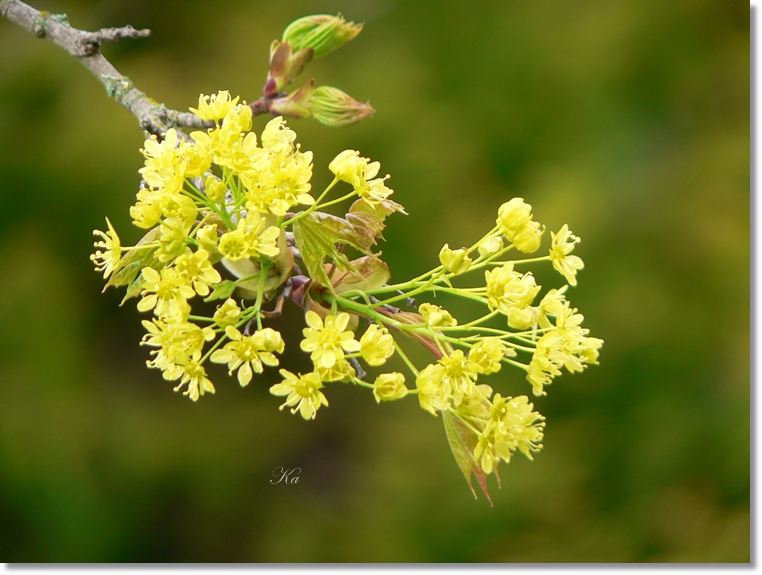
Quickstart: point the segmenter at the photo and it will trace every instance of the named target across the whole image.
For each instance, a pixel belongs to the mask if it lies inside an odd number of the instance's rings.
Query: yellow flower
[[[532,220],[531,206],[521,198],[514,198],[500,207],[498,213],[497,224],[502,234],[520,251],[524,253],[532,253],[538,249],[544,229],[541,229],[540,224]]]
[[[472,366],[480,373],[489,374],[499,371],[502,365],[503,358],[516,355],[515,350],[507,347],[499,337],[487,337],[473,345],[469,352],[468,359]]]
[[[441,411],[449,409],[452,397],[451,391],[447,386],[443,385],[443,379],[445,375],[445,367],[438,363],[430,364],[420,372],[416,378],[416,387],[418,391],[418,396],[421,407],[436,416],[438,410]]]
[[[439,259],[444,268],[456,275],[462,274],[470,268],[472,261],[465,249],[451,250],[448,244],[445,244],[439,254]]]
[[[321,405],[328,406],[328,401],[320,390],[323,386],[320,377],[314,373],[297,376],[285,369],[281,369],[280,373],[285,379],[281,383],[273,385],[270,389],[270,393],[277,396],[287,396],[285,403],[281,405],[280,410],[287,406],[292,407],[291,412],[296,413],[297,409],[305,420],[314,419],[317,411]]]
[[[426,323],[431,327],[449,327],[457,325],[457,320],[453,318],[450,312],[438,306],[428,303],[423,303],[419,308],[419,313],[423,316]]]
[[[187,251],[186,239],[190,230],[190,224],[178,218],[169,218],[161,221],[161,235],[159,239],[159,247],[155,255],[161,262],[166,263],[171,261]]]
[[[214,394],[215,389],[212,383],[206,376],[205,368],[200,362],[201,356],[201,352],[197,351],[191,357],[186,359],[184,365],[174,365],[163,371],[163,376],[166,380],[173,381],[181,378],[180,383],[173,389],[178,392],[183,386],[187,384],[187,388],[183,393],[193,401],[197,401],[200,395],[204,395],[207,392]]]
[[[324,322],[316,312],[309,310],[306,314],[305,318],[309,327],[303,329],[304,339],[301,343],[301,349],[307,352],[311,352],[311,358],[314,363],[328,370],[344,359],[344,352],[350,353],[359,351],[361,347],[360,343],[354,339],[354,334],[350,331],[345,331],[350,319],[349,314],[343,312],[336,315],[327,315]]]
[[[209,287],[220,282],[222,278],[219,273],[212,265],[207,250],[200,249],[194,253],[187,253],[178,257],[175,264],[177,269],[181,276],[191,283],[196,292],[201,296],[207,296],[210,292]]]
[[[205,191],[208,198],[212,201],[216,203],[222,202],[225,198],[227,188],[224,183],[214,176],[208,176],[205,181]]]
[[[94,230],[92,234],[103,239],[94,243],[94,248],[101,248],[106,251],[97,250],[90,256],[91,261],[95,264],[95,269],[99,272],[103,271],[104,280],[110,276],[120,263],[122,250],[119,238],[110,221],[106,218],[108,229],[105,233],[99,230]]]
[[[227,363],[230,374],[238,368],[238,381],[242,387],[248,385],[252,377],[252,372],[262,373],[264,364],[270,366],[276,366],[279,362],[273,352],[282,353],[284,349],[284,343],[280,333],[270,328],[265,328],[256,332],[250,336],[244,336],[233,326],[228,325],[225,330],[225,334],[232,340],[221,349],[214,351],[210,358],[213,363]]]
[[[506,262],[503,266],[484,272],[487,285],[487,297],[490,310],[497,310],[508,317],[509,325],[518,329],[524,329],[528,327],[525,323],[527,319],[531,321],[534,317],[530,309],[529,318],[524,317],[525,314],[517,313],[527,310],[539,291],[541,286],[536,285],[534,278],[530,272],[524,274],[514,271],[512,262]]]
[[[201,94],[199,97],[199,102],[198,109],[190,107],[190,111],[205,120],[210,120],[218,122],[227,116],[228,111],[238,103],[239,96],[231,100],[230,95],[228,91],[220,91],[215,95],[208,96]]]
[[[218,243],[218,239],[217,224],[210,224],[202,227],[195,234],[196,239],[201,247],[207,250],[216,250]]]
[[[201,351],[205,342],[213,340],[215,336],[214,330],[210,327],[202,328],[190,322],[166,322],[155,318],[151,321],[142,320],[142,324],[148,332],[141,340],[141,345],[161,348],[150,352],[156,358],[146,363],[150,367],[165,370],[175,364],[181,364],[196,352]]]
[[[454,406],[460,405],[463,398],[472,395],[474,391],[474,385],[479,369],[469,362],[462,350],[458,349],[449,354],[443,355],[439,360],[439,364],[443,366],[445,370],[442,376],[442,385],[452,393]]]
[[[369,204],[375,205],[385,199],[394,192],[382,183],[389,177],[375,178],[380,169],[380,162],[371,162],[368,158],[360,157],[358,152],[354,150],[344,150],[329,165],[329,169],[335,174],[337,178],[353,185],[356,193]]]
[[[395,351],[394,340],[387,329],[373,324],[366,331],[360,339],[360,353],[365,361],[372,366],[378,366],[383,364]]]
[[[232,298],[228,298],[221,306],[219,306],[214,314],[213,319],[218,326],[225,328],[238,322],[241,312],[240,308]]]
[[[173,268],[163,268],[160,273],[151,267],[145,267],[142,271],[143,281],[141,285],[143,297],[137,304],[138,310],[142,312],[153,309],[158,317],[171,319],[173,321],[183,321],[190,312],[190,307],[186,300],[195,296],[195,292],[185,279]]]
[[[396,400],[406,396],[409,392],[405,384],[405,378],[403,374],[396,372],[378,375],[374,383],[373,393],[377,402]]]
[[[281,230],[276,226],[266,227],[266,219],[256,212],[250,212],[247,217],[240,220],[235,230],[223,234],[219,242],[219,251],[230,260],[235,261],[245,258],[263,255],[270,257],[277,257],[279,253],[277,242]]]
[[[576,272],[584,267],[582,259],[574,255],[569,255],[574,248],[575,244],[581,240],[569,231],[568,225],[564,224],[557,234],[550,233],[552,241],[550,251],[550,259],[554,268],[566,278],[570,285],[575,286],[577,282],[576,279]]]

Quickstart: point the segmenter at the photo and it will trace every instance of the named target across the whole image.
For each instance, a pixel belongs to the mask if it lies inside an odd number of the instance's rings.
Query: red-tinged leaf
[[[402,205],[388,199],[372,204],[363,199],[359,199],[352,204],[348,213],[365,213],[373,215],[382,221],[390,214],[397,212],[407,215]]]
[[[439,342],[439,345],[432,335],[424,332],[414,331],[397,328],[391,323],[389,326],[396,329],[408,337],[416,341],[426,348],[437,359],[441,359],[443,354],[440,349],[440,345],[448,353],[452,352],[452,346],[447,342]],[[377,307],[376,311],[385,315],[403,324],[414,325],[420,324],[425,327],[425,320],[422,315],[412,312],[395,312],[383,307]]]
[[[335,293],[341,294],[357,290],[361,291],[365,291],[378,288],[385,284],[389,279],[391,275],[387,264],[375,256],[364,256],[350,262],[357,271],[356,273],[348,271],[335,270],[331,277],[331,282],[334,287]]]
[[[494,506],[488,491],[486,480],[487,476],[478,465],[473,456],[474,449],[478,441],[477,434],[450,412],[442,412],[442,417],[447,437],[452,451],[457,463],[476,499],[476,492],[472,484],[471,475],[473,473],[491,506]]]

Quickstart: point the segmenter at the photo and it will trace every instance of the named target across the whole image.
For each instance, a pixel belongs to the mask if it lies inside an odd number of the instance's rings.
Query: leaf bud
[[[363,25],[352,22],[346,22],[340,14],[336,16],[321,14],[303,17],[293,22],[284,30],[282,41],[290,43],[295,51],[306,49],[313,49],[315,57],[322,57],[344,45],[358,35],[362,29]]]

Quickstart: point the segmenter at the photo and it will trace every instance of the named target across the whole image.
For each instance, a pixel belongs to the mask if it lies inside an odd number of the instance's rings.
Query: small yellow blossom
[[[360,339],[360,353],[365,361],[372,366],[380,366],[393,354],[395,350],[393,338],[386,328],[379,328],[376,324],[372,324],[366,331]]]
[[[450,407],[452,398],[452,392],[447,386],[443,385],[443,379],[445,375],[445,367],[439,363],[429,364],[425,369],[421,370],[416,378],[416,387],[418,391],[418,396],[421,407],[436,416],[438,411],[442,411],[446,410]]]
[[[216,324],[222,328],[236,324],[239,320],[241,310],[236,302],[232,298],[228,298],[221,306],[219,306],[214,314],[213,318]]]
[[[426,323],[432,327],[449,327],[457,325],[457,320],[453,318],[449,311],[430,303],[423,303],[419,308],[419,312],[423,316]]]
[[[169,318],[174,321],[183,321],[190,312],[190,307],[186,300],[195,296],[195,292],[186,279],[182,277],[175,268],[164,268],[159,272],[152,268],[147,267],[142,270],[143,281],[141,285],[143,296],[137,305],[139,311],[143,312],[153,309],[157,316],[163,318]]]
[[[224,183],[214,176],[208,176],[205,181],[205,191],[208,198],[215,203],[221,203],[225,198],[227,188]]]
[[[220,282],[222,278],[219,273],[212,265],[207,250],[200,249],[194,253],[187,253],[178,257],[175,263],[176,268],[182,277],[191,283],[197,294],[203,297],[207,296],[210,292],[209,287]]]
[[[459,275],[465,272],[470,268],[472,261],[465,249],[451,250],[448,244],[445,244],[439,254],[439,260],[446,270],[451,272],[456,275]]]
[[[94,230],[92,234],[102,239],[94,243],[94,247],[99,248],[90,257],[91,261],[95,264],[96,271],[103,272],[103,278],[106,279],[111,275],[120,263],[122,250],[120,240],[109,219],[106,218],[108,229],[105,233],[99,230]]]
[[[207,392],[214,394],[215,389],[211,381],[207,378],[205,369],[200,362],[201,358],[201,352],[197,351],[181,365],[174,365],[164,371],[162,376],[166,379],[171,381],[181,379],[180,383],[173,389],[178,392],[183,386],[187,384],[187,389],[182,393],[193,401],[197,401],[200,395],[204,395]]]
[[[539,223],[532,221],[531,206],[521,198],[514,198],[500,207],[498,213],[497,224],[502,234],[520,251],[524,253],[532,253],[538,249],[544,229],[541,228]]]
[[[408,390],[405,384],[405,378],[403,374],[396,372],[380,374],[376,379],[373,385],[373,392],[376,402],[396,400],[404,397],[408,394]]]
[[[210,120],[218,122],[226,116],[231,108],[237,105],[239,96],[231,100],[230,95],[228,91],[221,91],[210,96],[206,95],[200,95],[198,109],[190,107],[190,111],[205,120]]]
[[[566,278],[570,285],[574,286],[577,284],[576,277],[576,272],[584,267],[584,263],[580,257],[573,255],[569,255],[580,240],[569,230],[568,225],[564,224],[557,234],[550,233],[552,241],[550,251],[550,259],[554,268]]]
[[[452,393],[453,403],[456,406],[460,405],[464,397],[472,395],[474,391],[476,377],[479,372],[479,368],[471,363],[462,350],[458,349],[449,354],[444,354],[439,360],[439,364],[443,366],[445,370],[442,376],[442,384],[446,389]]]
[[[314,419],[317,411],[321,405],[328,406],[328,401],[320,390],[323,386],[320,377],[314,373],[297,376],[285,369],[281,369],[280,373],[285,379],[281,383],[273,385],[270,389],[270,393],[277,396],[287,396],[285,403],[281,405],[280,410],[287,406],[292,407],[291,412],[296,413],[297,409],[305,420]]]
[[[278,256],[279,252],[277,241],[281,230],[276,226],[266,227],[266,219],[259,214],[254,212],[248,214],[246,218],[242,218],[238,223],[236,229],[222,235],[219,242],[219,251],[230,260],[235,261],[245,258],[263,255],[273,258]]]
[[[159,240],[159,246],[156,255],[160,262],[165,263],[170,262],[186,252],[188,248],[185,240],[188,236],[191,226],[184,221],[178,218],[169,218],[161,221],[161,234]]]
[[[200,228],[196,233],[195,237],[201,247],[209,251],[214,250],[217,248],[219,238],[216,224],[209,224]]]
[[[487,337],[472,346],[468,356],[469,361],[479,373],[488,374],[499,371],[502,365],[503,358],[508,357],[512,357],[516,355],[515,350],[506,346],[500,338],[496,337]]]
[[[211,327],[202,328],[190,322],[166,322],[155,318],[151,321],[143,320],[142,323],[148,333],[141,339],[141,344],[160,349],[151,351],[151,355],[155,356],[153,360],[147,362],[149,367],[165,370],[175,364],[181,364],[196,352],[202,350],[204,343],[212,340],[216,337],[214,331]]]
[[[324,322],[316,312],[309,310],[306,314],[305,318],[309,327],[303,329],[304,339],[301,343],[301,350],[311,353],[311,358],[314,363],[324,368],[329,369],[344,359],[344,352],[354,353],[361,350],[361,344],[355,340],[353,332],[345,331],[350,319],[349,314],[343,312],[336,315],[327,315]]]
[[[484,272],[487,285],[487,297],[490,310],[497,310],[508,317],[510,326],[520,329],[524,329],[528,326],[524,324],[527,318],[521,312],[528,308],[540,290],[541,286],[536,285],[534,278],[530,272],[524,274],[514,271],[512,262],[506,262],[503,266]],[[530,312],[529,320],[534,319]]]
[[[368,158],[360,157],[358,152],[354,150],[344,150],[329,165],[329,169],[341,180],[351,184],[360,198],[364,199],[368,204],[375,205],[385,199],[394,192],[382,183],[389,177],[376,178],[380,168],[380,162],[371,162]]]
[[[238,368],[238,381],[242,387],[248,385],[252,377],[252,372],[262,373],[264,364],[270,366],[276,366],[279,362],[273,352],[282,353],[284,349],[284,343],[280,333],[270,328],[265,328],[256,332],[250,336],[244,336],[233,326],[228,325],[225,330],[227,337],[232,340],[222,348],[212,353],[210,360],[216,363],[227,363],[230,374]]]

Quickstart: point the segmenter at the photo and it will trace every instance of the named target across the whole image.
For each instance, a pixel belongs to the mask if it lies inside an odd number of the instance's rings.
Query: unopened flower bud
[[[449,248],[448,244],[445,244],[440,252],[439,257],[441,264],[449,271],[457,275],[464,273],[470,268],[472,261],[465,249],[453,250]]]
[[[209,224],[199,229],[196,233],[196,239],[201,247],[209,251],[212,251],[216,249],[218,242],[217,226],[214,224]]]
[[[408,391],[405,385],[405,379],[403,374],[396,372],[379,375],[374,382],[373,393],[376,400],[379,404],[383,400],[387,401],[399,399],[406,396]]]
[[[336,16],[320,14],[303,17],[293,22],[283,31],[283,42],[289,42],[295,51],[306,49],[313,49],[315,57],[322,57],[344,45],[358,35],[362,29],[363,25],[352,22],[346,22],[340,14]]]
[[[205,188],[207,197],[214,202],[220,202],[224,200],[227,188],[223,182],[222,182],[214,176],[208,176],[205,181]]]
[[[307,118],[312,115],[311,111],[306,107],[312,97],[315,90],[314,85],[314,78],[297,90],[285,97],[275,99],[270,104],[270,111],[284,116],[296,118]]]
[[[509,201],[501,205],[498,211],[498,215],[497,224],[500,228],[503,234],[510,238],[511,233],[519,230],[532,220],[531,205],[525,203],[522,198],[514,198]]]

